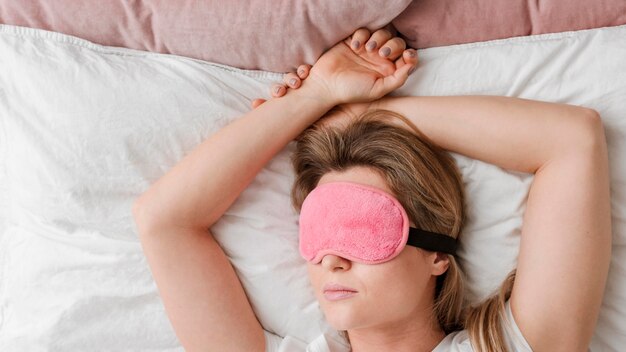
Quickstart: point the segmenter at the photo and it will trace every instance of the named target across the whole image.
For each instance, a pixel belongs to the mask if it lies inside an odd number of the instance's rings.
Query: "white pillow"
[[[244,71],[180,57],[98,46],[68,35],[0,25],[0,133],[6,149],[0,160],[6,171],[6,229],[0,240],[0,351],[42,350],[182,350],[168,321],[139,244],[131,213],[132,201],[204,139],[248,110],[250,99],[265,96],[270,83],[281,76],[257,71]],[[624,345],[624,328],[616,323],[625,319],[626,278],[624,267],[626,176],[626,149],[624,121],[626,88],[624,27],[529,37],[419,51],[422,65],[398,95],[500,94],[585,105],[600,110],[607,126],[613,171],[614,215],[616,254],[593,351]],[[310,341],[328,329],[309,286],[304,264],[297,251],[297,216],[290,204],[289,192],[293,178],[289,157],[293,143],[273,159],[212,229],[236,269],[262,325],[271,332]],[[456,155],[464,177],[467,192],[469,220],[464,232],[460,256],[471,283],[467,289],[473,301],[491,292],[515,264],[525,198],[532,178],[528,175],[506,172],[496,167]]]

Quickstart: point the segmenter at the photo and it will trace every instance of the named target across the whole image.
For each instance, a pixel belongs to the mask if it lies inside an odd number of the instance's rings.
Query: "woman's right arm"
[[[460,96],[456,97],[394,97],[381,99],[374,107],[398,112],[411,120],[428,138],[444,149],[497,165],[502,168],[536,174],[531,187],[524,217],[516,278],[510,300],[513,313],[520,329],[534,351],[586,351],[594,331],[607,277],[611,250],[610,194],[607,150],[603,127],[599,115],[594,110],[575,106],[505,97],[479,96]]]
[[[402,85],[406,81],[408,71],[414,64],[397,67],[392,60],[399,55],[409,55],[401,50],[395,55],[380,57],[362,50],[354,54],[344,42],[336,45],[321,57],[300,90],[281,100],[273,100],[237,119],[205,140],[137,199],[132,209],[142,246],[172,325],[185,349],[191,351],[259,351],[265,348],[263,331],[230,262],[208,229],[220,218],[268,161],[305,129],[336,104],[353,101],[371,101]],[[389,39],[398,42],[399,38]]]

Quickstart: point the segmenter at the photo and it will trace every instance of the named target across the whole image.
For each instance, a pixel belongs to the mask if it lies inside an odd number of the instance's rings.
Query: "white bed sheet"
[[[130,211],[131,201],[205,138],[246,111],[251,99],[266,96],[269,83],[280,79],[278,74],[239,70],[180,57],[104,47],[58,33],[0,25],[0,351],[156,350],[182,351],[168,321],[139,244]],[[614,240],[611,271],[598,325],[591,347],[591,351],[619,351],[626,344],[626,26],[527,37],[420,50],[420,68],[396,95],[496,94],[582,105],[599,110],[606,127],[611,166],[613,236]],[[293,175],[288,161],[292,143],[265,168],[213,229],[238,273],[264,328],[279,335],[290,335],[308,342],[328,330],[308,285],[302,261],[297,254],[297,216],[289,204],[289,190]],[[525,199],[533,178],[455,155],[463,174],[469,203],[460,256],[471,282],[467,293],[476,301],[494,290],[515,263]]]

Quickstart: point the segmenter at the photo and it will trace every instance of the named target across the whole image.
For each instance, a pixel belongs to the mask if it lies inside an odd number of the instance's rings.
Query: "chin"
[[[354,328],[354,324],[350,324],[352,323],[339,319],[326,319],[329,324],[334,330],[343,331],[351,330]]]
[[[333,329],[338,330],[350,330],[358,327],[363,323],[362,319],[358,319],[354,313],[354,312],[344,309],[333,309],[330,311],[326,311],[324,312],[326,320]]]

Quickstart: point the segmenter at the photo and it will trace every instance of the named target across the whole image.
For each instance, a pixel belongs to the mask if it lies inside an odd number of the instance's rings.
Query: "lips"
[[[323,293],[326,299],[331,301],[335,301],[349,298],[354,296],[359,292],[351,287],[344,286],[337,284],[328,284],[323,287]]]

